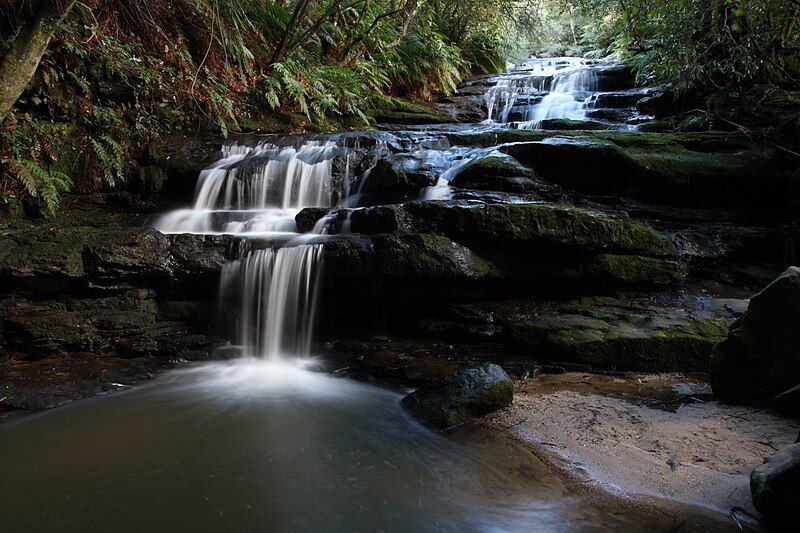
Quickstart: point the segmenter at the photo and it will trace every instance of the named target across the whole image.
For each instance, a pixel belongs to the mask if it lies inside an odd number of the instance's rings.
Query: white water
[[[193,207],[168,213],[155,222],[154,227],[164,233],[231,234],[257,236],[279,236],[296,231],[295,216],[304,207],[331,207],[333,203],[332,170],[333,152],[336,146],[335,142],[309,140],[297,146],[281,147],[269,142],[262,142],[252,148],[234,143],[223,146],[223,158],[200,174],[196,187]]]
[[[323,248],[322,244],[305,244],[274,249],[254,250],[238,260],[225,265],[221,277],[221,294],[238,293],[239,309],[238,341],[244,345],[248,354],[279,361],[284,356],[309,356],[315,313],[317,292]]]
[[[242,256],[223,267],[220,283],[220,313],[234,313],[236,328],[236,339],[245,355],[274,360],[287,356],[304,356],[309,354],[323,247],[298,234],[294,216],[305,207],[332,207],[334,199],[332,165],[336,143],[330,140],[302,140],[295,146],[280,146],[266,141],[250,147],[231,142],[223,147],[222,159],[201,173],[197,182],[193,208],[173,211],[160,218],[153,226],[164,233],[229,234],[247,238]]]
[[[583,58],[551,58],[547,59],[532,59],[518,66],[507,75],[500,77],[495,85],[485,95],[489,118],[487,122],[505,123],[514,122],[521,128],[536,128],[539,122],[546,119],[562,118],[576,120],[586,120],[586,111],[597,89],[597,77],[592,63]]]

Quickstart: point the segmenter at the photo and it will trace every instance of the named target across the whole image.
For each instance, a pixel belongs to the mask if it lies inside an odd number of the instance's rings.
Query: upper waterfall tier
[[[599,62],[580,58],[562,58],[532,59],[512,69],[509,73],[498,78],[497,84],[487,92],[485,98],[490,122],[507,123],[516,123],[520,127],[536,127],[541,120],[561,118],[576,120],[586,120],[586,112],[598,90],[596,66]]]

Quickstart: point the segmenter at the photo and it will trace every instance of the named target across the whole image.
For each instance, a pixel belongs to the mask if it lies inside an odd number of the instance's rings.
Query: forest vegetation
[[[0,200],[9,205],[24,200],[46,214],[55,211],[61,194],[73,188],[109,188],[135,174],[133,167],[164,136],[213,128],[221,132],[254,130],[295,131],[370,127],[372,112],[405,99],[426,100],[452,92],[465,76],[505,70],[506,61],[519,61],[531,54],[609,57],[633,62],[642,83],[671,85],[678,97],[689,94],[698,107],[718,109],[742,101],[785,98],[800,87],[800,32],[797,24],[799,0],[669,0],[355,0],[111,0],[0,0],[0,39],[2,43],[0,107]],[[761,99],[751,98],[756,85]]]

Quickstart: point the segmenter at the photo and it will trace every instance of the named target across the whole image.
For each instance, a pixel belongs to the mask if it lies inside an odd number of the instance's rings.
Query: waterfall
[[[332,140],[312,140],[299,138],[289,145],[266,141],[251,146],[229,143],[222,147],[222,159],[201,172],[196,185],[193,206],[168,213],[155,222],[154,227],[164,233],[229,234],[243,237],[240,257],[224,266],[220,279],[220,314],[236,329],[235,338],[245,355],[273,359],[295,355],[309,355],[324,246],[298,233],[294,217],[305,207],[333,207],[335,194],[349,191],[334,191],[333,161],[338,145]],[[344,187],[349,189],[350,167],[348,154]]]
[[[244,347],[246,354],[275,360],[285,356],[309,356],[314,322],[323,247],[321,244],[302,244],[297,246],[253,250],[240,259],[225,265],[221,277],[220,290],[222,294],[234,294],[239,303],[238,340]]]
[[[263,142],[251,148],[234,143],[224,146],[222,159],[201,173],[197,182],[193,207],[168,213],[155,222],[154,227],[164,233],[239,234],[284,234],[296,231],[294,217],[304,207],[331,207],[333,203],[332,172],[332,157],[337,144],[332,141],[305,140],[297,146],[279,146],[270,142]]]
[[[536,128],[541,120],[559,118],[582,120],[586,119],[586,110],[597,89],[597,76],[593,64],[583,58],[551,58],[549,59],[532,59],[518,66],[507,75],[501,77],[497,80],[496,85],[488,90],[485,96],[488,113],[488,122],[513,123],[521,128]]]

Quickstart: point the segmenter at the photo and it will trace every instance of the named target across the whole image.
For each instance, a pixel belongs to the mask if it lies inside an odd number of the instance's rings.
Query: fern
[[[30,196],[39,199],[48,214],[53,214],[59,205],[61,193],[71,191],[72,179],[62,172],[44,168],[38,162],[27,159],[12,159],[9,166],[15,173],[17,178]]]
[[[109,186],[114,187],[118,179],[123,181],[125,169],[125,153],[123,148],[119,142],[107,135],[101,135],[100,137],[89,141],[94,153],[100,164],[100,170],[105,181]]]

